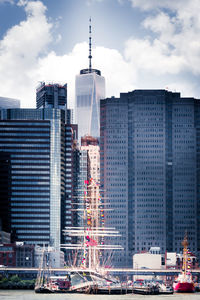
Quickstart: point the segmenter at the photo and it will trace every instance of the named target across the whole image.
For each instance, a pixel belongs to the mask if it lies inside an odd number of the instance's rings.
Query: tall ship
[[[114,250],[121,250],[123,249],[121,245],[106,245],[104,242],[104,237],[107,236],[113,237],[114,236],[120,236],[120,233],[114,228],[108,228],[104,226],[104,210],[108,210],[108,208],[104,208],[105,204],[100,194],[99,184],[92,178],[84,181],[83,201],[81,201],[81,197],[79,195],[79,203],[72,203],[76,207],[72,210],[79,212],[80,222],[82,226],[72,227],[67,227],[63,230],[64,234],[73,238],[77,238],[76,243],[61,244],[61,248],[70,250],[74,250],[73,255],[73,263],[71,263],[71,267],[80,267],[92,271],[96,271],[101,273],[105,271],[105,266],[109,265],[111,257],[107,257],[106,259],[103,259],[102,254],[104,250],[110,250],[112,255]]]
[[[191,293],[195,291],[195,287],[190,270],[190,266],[191,262],[189,253],[188,248],[188,243],[187,236],[186,234],[182,243],[183,247],[183,262],[182,271],[177,278],[174,283],[174,285],[173,287],[175,292],[180,292],[187,293],[185,292]]]

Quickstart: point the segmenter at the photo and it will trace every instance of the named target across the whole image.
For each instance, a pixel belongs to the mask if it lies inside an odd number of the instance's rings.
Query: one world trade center
[[[76,89],[76,121],[78,125],[78,130],[79,140],[83,136],[88,135],[99,138],[100,134],[100,99],[105,99],[105,79],[101,76],[101,72],[97,69],[93,69],[91,61],[92,60],[91,49],[91,20],[90,18],[89,33],[89,68],[81,70],[79,75],[76,76],[75,91]]]

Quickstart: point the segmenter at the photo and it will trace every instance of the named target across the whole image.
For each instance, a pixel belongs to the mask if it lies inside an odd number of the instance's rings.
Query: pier
[[[131,276],[135,275],[140,276],[140,275],[145,276],[177,276],[183,270],[179,269],[141,269],[121,268],[110,268],[104,270],[106,271],[112,275],[118,275],[116,276],[123,275]],[[22,278],[36,278],[38,272],[38,268],[28,268],[6,267],[2,267],[0,268],[0,272],[3,276],[16,275],[17,275]],[[58,276],[65,275],[71,272],[91,272],[95,271],[90,269],[76,268],[59,268],[55,269],[51,269],[51,273]],[[193,276],[200,276],[200,269],[194,269],[190,271]]]

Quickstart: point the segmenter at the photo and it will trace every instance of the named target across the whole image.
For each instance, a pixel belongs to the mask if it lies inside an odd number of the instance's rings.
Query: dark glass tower
[[[198,255],[199,247],[199,232],[198,228],[199,220],[199,186],[198,182],[199,172],[199,116],[200,106],[199,101],[193,98],[181,98],[179,93],[174,93],[163,90],[136,90],[132,92],[120,94],[120,98],[110,98],[101,101],[101,180],[107,205],[111,210],[105,211],[105,223],[107,227],[116,227],[123,235],[116,241],[124,247],[124,253],[116,253],[113,257],[113,266],[129,266],[132,262],[132,255],[137,252],[148,250],[153,246],[161,247],[161,252],[170,251],[178,252],[182,251],[182,241],[186,230],[187,231],[191,251]]]
[[[36,94],[36,104],[37,108],[57,108],[61,109],[66,110],[67,106],[67,84],[63,85],[62,85],[55,83],[50,84],[46,84],[43,81],[37,89]]]
[[[1,152],[0,153],[0,203],[1,207],[0,212],[0,218],[1,230],[5,231],[6,232],[11,232],[10,215],[10,198],[11,194],[10,190],[11,186],[11,162],[9,153]]]
[[[64,93],[64,98],[59,98],[55,99],[52,93],[52,98],[44,96],[50,86],[43,86],[37,91],[38,103],[38,109],[2,109],[0,116],[0,152],[2,152],[0,168],[4,170],[4,174],[9,173],[9,180],[7,183],[8,188],[4,187],[4,194],[7,193],[8,207],[1,215],[9,214],[10,226],[15,235],[16,240],[31,244],[48,244],[59,249],[61,241],[65,241],[62,235],[62,230],[66,226],[72,225],[71,207],[73,183],[73,172],[72,149],[77,130],[76,125],[66,124],[66,105],[67,101],[65,92],[66,86],[59,89],[58,94]],[[5,182],[1,173],[0,180],[0,184]],[[54,107],[63,107],[63,109]],[[53,89],[58,87],[53,86]]]
[[[65,170],[65,122],[65,116],[64,111],[56,109],[11,109],[4,111],[4,116],[0,122],[0,150],[10,155],[11,182],[10,191],[11,189],[10,204],[11,228],[16,230],[16,239],[31,244],[41,244],[45,243],[59,248],[61,229],[61,204],[64,200],[65,192],[65,173],[62,171]]]

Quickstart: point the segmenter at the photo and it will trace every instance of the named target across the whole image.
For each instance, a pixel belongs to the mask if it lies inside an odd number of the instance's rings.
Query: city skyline
[[[160,2],[153,0],[147,1],[131,0],[85,0],[67,1],[61,0],[57,3],[47,0],[40,1],[10,0],[0,0],[0,9],[1,24],[0,33],[0,64],[1,96],[21,99],[21,107],[35,107],[35,91],[39,81],[67,82],[69,91],[68,96],[70,105],[74,107],[75,97],[75,77],[81,69],[88,67],[88,19],[92,17],[93,53],[93,67],[101,70],[106,80],[106,97],[114,96],[118,97],[120,92],[127,92],[136,89],[164,89],[180,91],[183,97],[189,96],[199,98],[200,89],[198,85],[199,71],[198,67],[200,60],[198,34],[200,27],[198,12],[200,1],[177,0],[175,4],[168,0]]]

